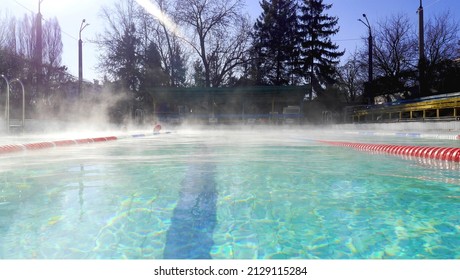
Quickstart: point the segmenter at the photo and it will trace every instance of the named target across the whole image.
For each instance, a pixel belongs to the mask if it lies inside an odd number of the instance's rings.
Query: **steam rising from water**
[[[116,124],[119,123],[124,124],[128,122],[122,118],[116,122],[112,116],[126,107],[130,98],[127,94],[115,94],[108,89],[106,91],[95,93],[84,93],[80,98],[64,99],[55,101],[55,105],[48,105],[38,101],[33,111],[32,120],[26,120],[26,131],[33,132],[51,132],[84,131],[92,131],[105,130],[113,127],[110,123]],[[129,114],[118,113],[128,118]]]
[[[0,116],[0,143],[10,142],[16,142],[15,139],[30,138],[41,138],[45,135],[55,134],[72,136],[80,139],[84,135],[95,136],[108,133],[110,131],[119,133],[127,130],[152,129],[151,117],[146,115],[142,119],[133,117],[133,96],[127,93],[120,93],[113,91],[110,87],[106,87],[103,91],[85,92],[79,97],[74,96],[70,97],[58,95],[50,96],[48,100],[38,99],[26,106],[26,114],[24,135],[21,127],[12,127],[8,134],[4,117]],[[21,125],[21,120],[18,113],[22,112],[18,106],[13,106],[9,109],[12,111],[10,119],[12,125]]]

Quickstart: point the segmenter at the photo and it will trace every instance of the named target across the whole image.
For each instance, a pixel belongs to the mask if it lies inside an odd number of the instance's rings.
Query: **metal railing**
[[[347,109],[347,120],[354,122],[368,122],[421,121],[448,120],[457,120],[460,115],[460,93],[452,93],[450,94],[444,94],[409,100],[402,100],[395,102],[377,105],[361,107],[352,107]]]
[[[10,114],[10,94],[11,88],[10,90],[11,85],[15,82],[17,82],[21,85],[22,93],[22,114],[21,125],[19,125],[22,129],[22,131],[24,131],[25,123],[25,89],[23,83],[17,78],[9,82],[5,75],[1,74],[0,77],[2,77],[6,83],[6,96],[5,115],[6,129],[8,133],[10,132],[10,128],[12,127],[11,123]],[[16,126],[18,125],[14,125],[12,126]]]

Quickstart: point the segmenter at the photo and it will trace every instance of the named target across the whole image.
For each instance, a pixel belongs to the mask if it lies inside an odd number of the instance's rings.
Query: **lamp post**
[[[419,16],[419,92],[420,96],[423,96],[425,92],[425,68],[426,62],[425,57],[424,36],[424,12],[422,4],[422,0],[420,0],[420,5],[417,11],[417,12]]]
[[[38,7],[38,14],[41,14],[41,3],[45,0],[39,0]]]
[[[366,21],[365,23],[362,19],[358,19],[358,21],[362,22],[368,29],[369,33],[368,40],[369,51],[368,49],[369,55],[369,60],[368,65],[369,63],[368,74],[368,79],[369,83],[371,83],[373,79],[373,39],[371,27],[367,17],[366,14],[363,14],[363,16]]]
[[[367,21],[361,20],[363,19],[358,19],[358,21],[362,22],[369,30],[368,44],[369,46],[369,64],[368,62],[369,67],[368,72],[369,78],[368,82],[364,84],[364,96],[366,97],[367,101],[368,104],[372,104],[371,100],[372,100],[374,94],[373,93],[372,81],[374,78],[372,60],[373,41],[372,36],[372,29],[368,19],[367,18],[366,14],[363,14],[363,18]]]
[[[42,22],[41,5],[44,0],[39,0],[38,3],[38,12],[36,22],[36,42],[35,57],[35,61],[37,85],[37,89],[38,93],[41,89],[42,79],[42,62],[43,48],[42,27]]]
[[[78,51],[78,57],[79,75],[79,96],[81,96],[82,86],[83,77],[82,60],[82,43],[81,34],[84,29],[89,25],[84,18],[81,23],[80,29],[79,32]]]

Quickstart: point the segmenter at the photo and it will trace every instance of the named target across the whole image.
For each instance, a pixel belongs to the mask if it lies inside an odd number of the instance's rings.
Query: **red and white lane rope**
[[[6,154],[26,151],[41,150],[50,148],[61,147],[94,143],[100,143],[117,140],[129,138],[137,138],[144,137],[152,135],[158,135],[161,128],[156,127],[153,134],[149,133],[130,134],[126,134],[117,136],[111,136],[90,138],[70,139],[65,140],[47,141],[31,143],[20,144],[16,144],[0,145],[0,154]],[[168,134],[168,132],[165,133]]]
[[[147,133],[140,133],[138,134],[127,134],[116,136],[99,137],[91,138],[72,139],[66,140],[47,141],[34,143],[18,144],[0,145],[0,155],[3,154],[13,153],[17,152],[35,150],[40,150],[50,148],[77,145],[93,143],[98,143],[117,140],[127,138],[134,138],[145,137],[151,135]],[[159,133],[162,128],[161,124],[155,124],[153,131],[153,135],[161,134]],[[167,135],[171,132],[166,132]]]
[[[349,147],[357,150],[364,151],[374,152],[384,154],[404,156],[415,158],[420,158],[456,162],[460,162],[460,148],[450,147],[441,147],[419,146],[396,145],[384,144],[374,144],[338,141],[334,141],[320,140],[319,142],[331,145]]]
[[[64,140],[48,141],[32,143],[20,144],[16,144],[4,145],[0,146],[0,154],[12,153],[17,152],[35,150],[40,150],[50,148],[77,145],[103,142],[112,141],[120,139],[120,137],[114,136],[110,136],[106,137],[86,138],[68,140]]]

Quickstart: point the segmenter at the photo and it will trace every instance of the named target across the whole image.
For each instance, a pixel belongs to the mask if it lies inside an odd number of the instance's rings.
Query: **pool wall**
[[[374,131],[364,130],[362,131],[350,131],[344,132],[347,134],[365,136],[392,136],[401,137],[420,138],[431,139],[454,140],[460,140],[460,134],[453,132],[444,132],[440,133],[428,132],[429,133],[423,132],[396,132],[378,131]]]
[[[425,122],[414,122],[405,122],[383,123],[374,123],[352,124],[343,124],[331,125],[331,129],[352,130],[364,130],[387,131],[398,131],[409,132],[407,131],[426,132],[435,131],[440,133],[451,132],[460,132],[460,121],[447,121]]]

